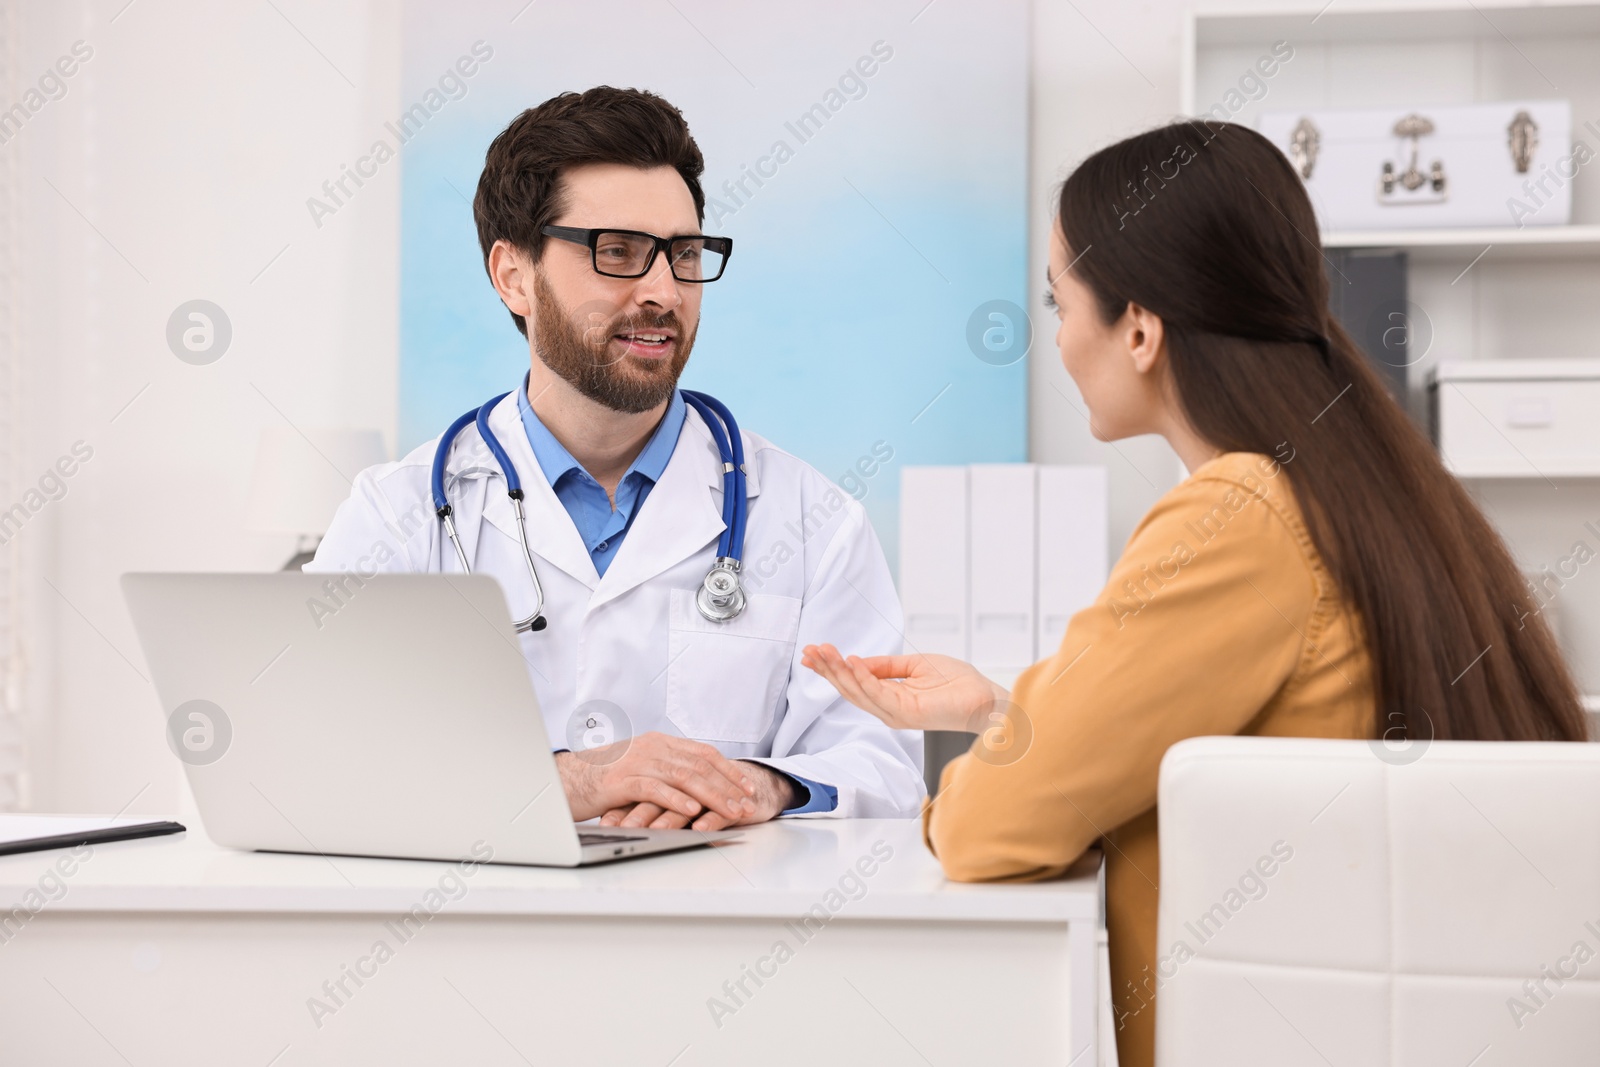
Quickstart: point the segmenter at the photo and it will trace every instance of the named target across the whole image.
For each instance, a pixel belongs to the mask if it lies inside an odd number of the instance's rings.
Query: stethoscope
[[[725,528],[719,539],[716,558],[695,598],[700,613],[711,622],[726,622],[741,614],[746,602],[740,576],[748,502],[742,441],[737,423],[728,408],[706,393],[680,390],[685,401],[699,413],[709,429],[723,464],[722,516]],[[436,514],[455,550],[464,573],[472,572],[452,518],[452,509],[445,492],[445,466],[453,441],[468,424],[473,422],[503,473],[518,528],[519,539],[535,595],[533,611],[527,618],[514,622],[517,633],[542,631],[548,625],[544,615],[545,595],[537,573],[527,535],[523,490],[515,466],[489,425],[489,414],[509,394],[509,390],[455,419],[440,438],[431,468],[431,492]]]

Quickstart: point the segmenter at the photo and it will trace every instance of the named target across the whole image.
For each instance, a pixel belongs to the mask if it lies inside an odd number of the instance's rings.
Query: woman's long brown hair
[[[1103,321],[1115,322],[1133,302],[1163,319],[1171,377],[1182,411],[1197,434],[1223,450],[1294,456],[1286,471],[1316,546],[1361,623],[1371,658],[1376,708],[1373,736],[1485,740],[1584,740],[1587,726],[1572,677],[1506,546],[1329,311],[1328,285],[1313,207],[1289,161],[1264,137],[1241,125],[1195,120],[1145,132],[1099,151],[1079,166],[1062,187],[1058,216],[1076,275],[1092,289]]]

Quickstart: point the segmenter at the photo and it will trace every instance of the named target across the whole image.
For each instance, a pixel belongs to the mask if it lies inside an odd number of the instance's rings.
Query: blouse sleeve
[[[1319,588],[1303,530],[1291,526],[1282,508],[1287,479],[1264,476],[1252,467],[1250,474],[1208,475],[1203,471],[1165,495],[1139,525],[1096,602],[1072,617],[1058,652],[1020,675],[1000,744],[978,743],[943,770],[940,792],[924,811],[924,836],[951,879],[964,881],[1041,879],[1062,873],[1099,837],[1156,805],[1158,765],[1169,746],[1191,736],[1239,733],[1293,676],[1303,656],[1316,654],[1306,635]]]

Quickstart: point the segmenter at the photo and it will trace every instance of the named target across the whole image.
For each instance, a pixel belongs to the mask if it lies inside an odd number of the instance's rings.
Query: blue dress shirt
[[[656,430],[620,480],[615,493],[615,509],[606,490],[574,458],[534,413],[528,400],[525,380],[518,392],[518,410],[537,462],[582,538],[598,573],[603,576],[654,484],[659,480],[673,453],[686,416],[686,403],[676,389]]]
[[[538,464],[582,538],[598,574],[604,575],[649,493],[660,478],[672,456],[686,418],[686,404],[678,390],[674,391],[659,426],[618,483],[614,508],[606,491],[552,434],[530,407],[526,377],[518,391],[518,412]],[[787,774],[808,795],[800,804],[781,813],[785,815],[834,810],[837,806],[837,788]]]

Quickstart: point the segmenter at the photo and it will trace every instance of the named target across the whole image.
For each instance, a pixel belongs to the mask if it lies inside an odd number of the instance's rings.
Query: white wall
[[[1176,456],[1160,437],[1144,437],[1107,444],[1095,440],[1089,429],[1086,405],[1060,362],[1054,343],[1056,320],[1042,302],[1049,236],[1061,180],[1088,154],[1140,130],[1173,120],[1178,114],[1183,14],[1188,5],[1170,0],[1153,0],[1138,4],[1034,0],[1030,281],[1033,285],[1028,309],[1036,329],[1030,361],[1030,459],[1053,464],[1095,463],[1109,468],[1111,549],[1117,556],[1141,517],[1185,473]]]
[[[191,0],[132,4],[73,1],[23,7],[22,81],[32,82],[79,39],[93,49],[61,99],[45,105],[1,151],[15,152],[27,219],[25,348],[33,419],[20,469],[33,480],[80,438],[95,454],[69,481],[67,495],[32,517],[19,536],[28,615],[31,807],[42,810],[169,812],[179,809],[180,763],[164,748],[159,710],[118,585],[125,570],[272,569],[289,556],[293,539],[252,533],[242,515],[259,429],[272,424],[374,426],[392,442],[396,373],[398,168],[387,168],[319,231],[304,201],[370,142],[398,103],[398,20],[381,0],[326,5],[304,0],[220,4]],[[220,304],[233,323],[232,347],[208,367],[181,362],[166,345],[167,318],[179,304],[199,297]]]

